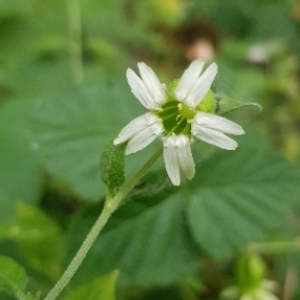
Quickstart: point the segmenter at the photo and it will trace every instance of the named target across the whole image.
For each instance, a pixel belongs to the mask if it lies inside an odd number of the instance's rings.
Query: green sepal
[[[101,156],[100,163],[100,168],[101,178],[103,182],[107,185],[108,189],[112,191],[123,184],[125,180],[124,169],[124,155],[126,143],[118,145],[114,145],[113,140],[106,145],[106,146]]]
[[[178,102],[178,101],[175,96],[174,93],[176,88],[177,88],[179,81],[179,79],[175,79],[174,81],[169,84],[166,90],[167,97],[168,101],[167,99],[168,103],[170,101],[174,101]]]
[[[238,112],[239,114],[240,115],[251,118],[251,116],[254,116],[258,114],[262,111],[262,107],[259,104],[250,102],[246,102],[242,103],[230,100],[231,99],[224,98],[219,101],[216,107],[216,113],[220,115],[226,115],[231,113]]]
[[[197,107],[197,111],[199,111],[207,113],[213,113],[215,109],[216,103],[217,103],[216,98],[214,92],[210,89],[200,103]]]
[[[251,292],[256,290],[260,287],[263,280],[265,276],[266,271],[266,267],[265,263],[261,257],[255,254],[245,254],[240,256],[237,263],[236,272],[237,279],[239,288],[240,288],[241,292]]]

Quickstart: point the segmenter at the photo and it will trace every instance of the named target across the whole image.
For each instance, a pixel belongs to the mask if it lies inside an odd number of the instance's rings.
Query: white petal
[[[193,121],[199,125],[208,128],[216,130],[224,133],[236,135],[241,135],[245,133],[241,126],[236,123],[225,118],[217,115],[200,112],[198,112],[195,116]]]
[[[159,106],[154,100],[152,96],[146,87],[144,83],[136,74],[133,70],[129,69],[127,69],[126,74],[126,76],[132,92],[135,96],[145,108],[150,109],[157,109]]]
[[[193,86],[188,95],[188,96],[185,101],[185,104],[191,107],[196,107],[201,101],[207,93],[210,88],[215,77],[217,73],[217,65],[213,62],[204,72],[199,78]]]
[[[255,299],[268,300],[279,300],[279,298],[273,294],[267,291],[261,290],[259,291],[254,295],[256,296]]]
[[[152,96],[152,98],[157,104],[161,105],[166,102],[166,97],[165,92],[162,85],[152,69],[145,64],[143,63],[139,63],[138,66],[142,79],[148,91]]]
[[[149,127],[154,124],[160,124],[161,126],[161,121],[157,116],[152,113],[146,113],[134,119],[123,128],[116,139],[115,138],[114,143],[115,145],[120,144],[130,139],[140,132],[144,130],[145,128]]]
[[[221,132],[209,128],[203,127],[193,122],[192,127],[192,133],[199,139],[210,144],[212,144],[223,149],[230,150],[235,150],[238,146],[237,142],[227,136]]]
[[[193,61],[188,68],[189,69],[186,69],[181,78],[175,91],[175,95],[178,100],[180,101],[184,101],[187,97],[189,92],[192,88],[193,86],[196,82],[204,66],[205,62],[201,59],[196,59],[198,60]]]
[[[242,294],[240,298],[238,299],[241,300],[257,300],[253,294],[252,293],[250,294]]]
[[[190,141],[188,137],[184,135],[180,135],[177,137],[176,144],[177,156],[179,163],[180,167],[187,179],[191,180],[194,177],[195,173],[195,165],[194,163],[190,145]]]
[[[147,127],[132,137],[129,141],[125,150],[126,155],[137,152],[138,151],[143,149],[151,143],[157,136],[163,132],[163,127],[161,123],[155,123]]]
[[[173,136],[171,136],[164,139],[164,149],[163,153],[166,170],[169,177],[174,186],[179,186],[180,184],[180,175],[179,162],[177,158],[176,147],[175,149],[176,138],[175,140]]]

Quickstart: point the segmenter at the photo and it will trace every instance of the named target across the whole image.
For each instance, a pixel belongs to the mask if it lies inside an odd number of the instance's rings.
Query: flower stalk
[[[112,197],[108,196],[105,202],[103,210],[88,234],[85,240],[81,246],[71,262],[61,277],[57,282],[53,288],[43,300],[52,300],[56,299],[61,292],[68,283],[75,273],[83,261],[98,236],[113,213],[115,211],[119,208],[123,200],[128,194],[136,185],[149,169],[156,161],[162,153],[162,148],[160,147],[150,158],[138,171],[127,183],[123,185],[117,193]]]

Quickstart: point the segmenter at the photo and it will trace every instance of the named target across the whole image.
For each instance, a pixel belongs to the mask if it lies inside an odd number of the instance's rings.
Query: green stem
[[[80,5],[79,0],[66,0],[67,2],[68,21],[69,31],[69,44],[70,60],[71,76],[72,80],[75,85],[81,84],[83,81],[83,71],[82,48],[82,31],[81,18]]]
[[[53,288],[43,300],[53,300],[57,298],[57,297],[73,276],[83,261],[94,242],[108,220],[114,211],[118,208],[122,201],[125,197],[135,186],[148,170],[160,156],[162,152],[162,148],[160,148],[142,167],[116,194],[113,198],[107,198],[103,209],[99,217],[91,229],[85,240],[81,246],[73,259],[61,277],[58,281]]]
[[[291,252],[296,252],[300,251],[300,239],[299,237],[295,239],[296,240],[285,242],[273,242],[257,243],[253,243],[249,244],[248,249],[248,251],[257,253],[272,254],[282,253]]]

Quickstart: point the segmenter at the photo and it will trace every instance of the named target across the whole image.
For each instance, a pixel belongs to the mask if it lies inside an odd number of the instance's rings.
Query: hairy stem
[[[148,170],[160,156],[162,152],[161,148],[154,153],[152,157],[148,160],[136,174],[125,184],[123,186],[113,198],[108,197],[105,203],[103,210],[88,234],[85,240],[81,246],[73,259],[61,277],[58,281],[53,288],[43,300],[53,300],[57,298],[57,297],[73,276],[83,261],[94,242],[108,220],[112,214],[120,205],[122,201],[126,196],[135,186]]]

